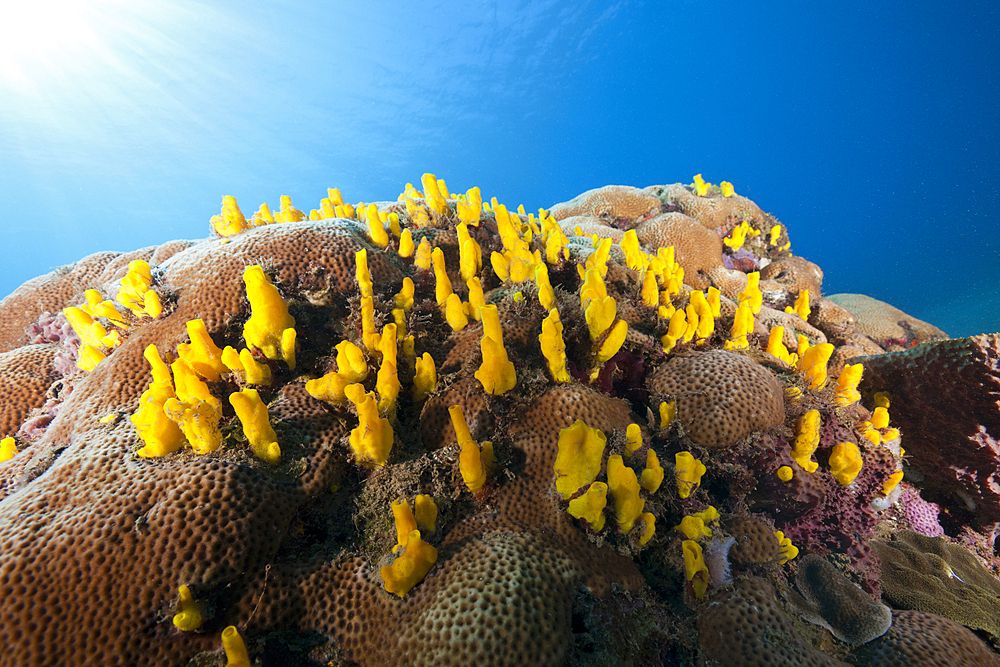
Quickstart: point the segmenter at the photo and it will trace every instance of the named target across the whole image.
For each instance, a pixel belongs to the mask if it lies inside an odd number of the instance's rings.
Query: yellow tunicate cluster
[[[689,451],[683,451],[675,454],[675,480],[680,498],[688,498],[697,488],[700,484],[701,479],[707,470],[705,466],[699,459],[695,459]]]
[[[173,625],[183,632],[187,632],[194,631],[202,625],[203,619],[203,606],[194,599],[189,587],[182,584],[179,588],[179,600],[177,606],[177,611],[172,619]]]
[[[669,402],[661,402],[658,409],[659,411],[659,427],[662,429],[666,429],[672,424],[676,417],[677,411],[676,399]]]
[[[356,276],[359,286],[361,300],[362,330],[362,343],[369,352],[375,352],[379,346],[375,329],[374,312],[374,298],[373,283],[367,262],[367,249],[363,249],[355,253],[356,267]]]
[[[604,529],[605,521],[604,511],[607,501],[608,485],[602,482],[594,481],[583,495],[570,501],[568,505],[567,512],[573,517],[587,521],[593,531],[598,532]]]
[[[258,349],[270,360],[284,360],[290,369],[295,368],[295,345],[296,335],[294,318],[288,313],[287,305],[259,265],[253,265],[246,268],[243,275],[248,299],[251,305],[251,316],[244,325],[243,334],[248,349]]]
[[[477,494],[482,490],[495,465],[496,461],[493,451],[492,443],[488,441],[478,444],[473,440],[463,413],[461,407],[457,405],[449,406],[449,413],[460,449],[460,472],[467,487],[472,493]]]
[[[647,452],[646,465],[640,476],[640,485],[647,491],[651,493],[655,493],[661,485],[664,478],[665,472],[660,464],[657,455],[651,447]]]
[[[799,552],[798,548],[792,544],[790,538],[785,537],[782,531],[775,531],[775,536],[779,543],[781,557],[778,564],[783,565],[797,556]]]
[[[117,331],[108,332],[105,327],[80,308],[76,307],[66,307],[62,311],[73,329],[81,340],[77,365],[82,370],[91,371],[102,361],[113,348],[120,344],[121,339]]]
[[[437,513],[437,508],[430,496],[417,496],[415,501],[416,515],[411,511],[405,499],[396,500],[391,506],[394,517],[397,536],[397,543],[392,552],[399,554],[392,563],[381,568],[380,572],[386,591],[394,594],[401,598],[418,583],[422,581],[436,561],[438,555],[437,550],[422,539],[422,535],[433,531]]]
[[[567,369],[567,361],[563,336],[563,327],[556,309],[552,307],[547,317],[543,319],[539,339],[541,350],[552,378],[557,382],[568,382],[572,379]]]
[[[696,174],[693,179],[692,187],[698,196],[704,196],[708,195],[714,185],[703,180],[702,174]]]
[[[338,370],[327,374],[319,378],[307,381],[305,387],[308,393],[315,398],[337,405],[345,405],[347,401],[345,390],[348,385],[363,381],[368,375],[368,365],[363,351],[355,345],[349,341],[342,341],[335,347]]]
[[[840,442],[834,446],[830,455],[829,464],[833,475],[841,485],[846,486],[852,483],[861,471],[863,464],[861,453],[857,445],[852,442]]]
[[[128,309],[137,317],[147,316],[155,318],[159,317],[162,312],[162,306],[158,294],[151,289],[152,279],[151,271],[148,263],[142,260],[135,260],[129,263],[128,272],[120,281],[120,289],[116,300]]]
[[[422,403],[429,395],[435,391],[437,384],[437,376],[436,367],[433,359],[430,354],[425,352],[421,358],[415,360],[415,373],[413,382],[412,393],[413,398],[416,403]]]
[[[362,384],[349,384],[344,391],[347,398],[355,407],[360,424],[350,432],[349,443],[359,464],[371,467],[383,467],[388,459],[394,440],[394,432],[387,418],[380,417],[374,392],[365,392]]]
[[[735,195],[735,192],[733,184],[727,181],[722,181],[720,184],[720,190],[724,197],[731,197]]]
[[[737,250],[743,246],[747,238],[751,238],[759,235],[760,231],[751,227],[748,222],[744,220],[732,229],[729,235],[723,239],[723,243],[733,250]]]
[[[687,539],[696,540],[706,537],[711,537],[713,534],[712,530],[708,528],[708,524],[716,522],[720,519],[720,514],[713,506],[709,506],[705,510],[687,515],[683,517],[680,524],[674,527],[674,529],[680,531]]]
[[[746,288],[739,296],[739,304],[736,311],[730,337],[724,344],[724,349],[729,350],[744,349],[749,346],[748,336],[754,331],[754,314],[758,312],[762,305],[762,295],[759,288],[759,273],[755,272],[748,275],[748,283]]]
[[[239,208],[235,197],[226,194],[223,198],[221,213],[212,217],[210,221],[211,226],[218,235],[225,237],[230,237],[249,229],[250,225]]]
[[[277,436],[270,424],[266,406],[260,398],[257,390],[247,387],[241,391],[230,394],[229,399],[241,423],[244,435],[247,439],[255,455],[259,458],[272,465],[277,465],[281,459],[281,452],[277,440]]]

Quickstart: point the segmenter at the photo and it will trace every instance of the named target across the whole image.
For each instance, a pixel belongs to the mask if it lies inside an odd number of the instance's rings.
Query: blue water
[[[826,273],[824,292],[862,292],[891,303],[955,336],[1000,330],[1000,76],[1000,17],[995,2],[840,2],[806,10],[801,2],[352,2],[209,2],[82,0],[75,4],[37,0],[39,11],[3,21],[9,32],[0,57],[0,297],[28,279],[97,250],[128,250],[177,238],[203,238],[224,194],[235,195],[246,213],[287,193],[299,209],[317,208],[328,187],[339,187],[350,202],[392,199],[428,170],[445,179],[453,192],[479,185],[485,197],[534,211],[601,185],[689,182],[697,172],[715,184],[726,179],[789,227],[793,252],[819,263]]]

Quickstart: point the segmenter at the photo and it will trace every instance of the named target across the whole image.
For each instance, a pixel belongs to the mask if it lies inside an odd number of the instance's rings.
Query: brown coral
[[[673,246],[675,250],[675,259],[684,269],[684,282],[696,289],[707,289],[712,283],[708,273],[710,269],[723,268],[722,257],[722,242],[719,236],[696,220],[681,213],[674,212],[663,214],[641,223],[637,228],[637,234],[640,242],[655,252],[656,248]]]
[[[944,339],[948,337],[944,331],[930,324],[913,317],[886,303],[865,295],[864,294],[840,294],[828,295],[828,299],[848,310],[856,318],[856,331],[870,338],[886,350],[904,349],[920,343]]]
[[[550,208],[551,215],[557,220],[580,215],[601,218],[611,221],[636,221],[659,210],[661,206],[659,199],[636,187],[611,185],[591,190],[581,194],[568,202],[556,204]]]
[[[1000,665],[1000,658],[988,648],[984,642],[968,629],[948,619],[932,614],[914,611],[894,611],[892,627],[882,637],[862,647],[857,653],[858,664],[874,667],[995,667]]]
[[[647,388],[657,396],[677,400],[677,416],[689,437],[698,445],[710,448],[722,448],[734,443],[754,431],[766,430],[781,424],[785,418],[782,388],[771,372],[745,356],[721,350],[676,355],[652,373],[647,380]]]

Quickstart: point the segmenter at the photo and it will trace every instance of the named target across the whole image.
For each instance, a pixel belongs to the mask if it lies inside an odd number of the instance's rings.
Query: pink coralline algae
[[[938,537],[944,535],[944,531],[939,522],[940,507],[936,504],[923,500],[917,492],[911,489],[905,489],[901,494],[899,502],[905,516],[914,530],[929,537]]]

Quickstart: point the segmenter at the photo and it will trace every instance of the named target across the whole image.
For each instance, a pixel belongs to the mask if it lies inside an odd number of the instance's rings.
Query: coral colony
[[[997,336],[951,340],[941,331],[865,295],[823,295],[821,268],[792,254],[787,228],[725,182],[599,188],[535,214],[483,199],[478,188],[454,195],[440,178],[427,174],[393,201],[349,205],[335,188],[307,215],[283,196],[276,212],[263,203],[248,219],[228,195],[206,241],[175,241],[127,253],[100,252],[25,284],[0,304],[0,665],[195,665],[1000,665],[1000,585],[992,539],[1000,518],[997,405],[967,387],[995,396],[999,385]]]

